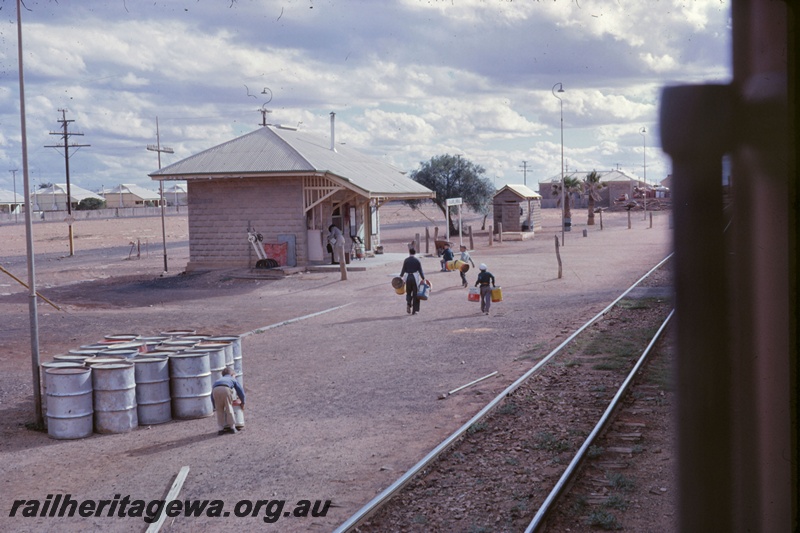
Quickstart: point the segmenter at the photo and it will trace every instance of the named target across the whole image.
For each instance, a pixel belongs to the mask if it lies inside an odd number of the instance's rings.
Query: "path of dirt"
[[[188,259],[188,237],[185,218],[167,218],[170,270],[164,277],[159,218],[77,223],[74,257],[67,257],[66,225],[36,223],[37,283],[42,293],[64,309],[60,312],[40,301],[39,329],[42,360],[114,333],[156,334],[163,330],[188,328],[211,334],[242,334],[299,317],[312,317],[244,337],[243,344],[248,428],[239,435],[216,436],[214,418],[173,422],[117,435],[98,435],[75,441],[58,441],[25,428],[32,415],[28,296],[11,278],[0,278],[0,318],[2,325],[0,396],[0,494],[0,530],[29,531],[142,531],[142,519],[95,516],[83,518],[8,517],[14,499],[45,499],[48,494],[69,493],[75,499],[113,499],[116,494],[144,500],[161,498],[182,465],[191,467],[180,498],[224,500],[228,511],[240,500],[287,499],[287,508],[299,500],[332,500],[326,517],[282,517],[273,524],[264,524],[264,511],[250,518],[170,517],[162,531],[230,531],[260,527],[273,531],[331,531],[481,408],[491,398],[531,367],[524,353],[548,351],[670,252],[669,212],[654,213],[652,229],[637,213],[629,231],[626,213],[607,213],[604,230],[575,226],[561,250],[565,276],[558,280],[554,246],[558,214],[545,211],[545,228],[531,240],[489,245],[486,233],[477,232],[473,257],[488,264],[505,296],[486,317],[467,298],[456,273],[439,273],[437,258],[422,258],[434,292],[419,316],[406,315],[403,298],[394,294],[390,285],[413,233],[424,233],[425,217],[397,208],[382,212],[383,243],[390,255],[352,265],[368,267],[341,282],[337,271],[299,274],[276,280],[243,279],[234,271],[185,275],[179,272]],[[2,265],[25,280],[24,225],[0,225],[0,239],[4,244]],[[500,375],[442,401],[438,395],[496,370]],[[130,242],[147,241],[146,254],[128,260]],[[391,225],[416,221],[418,228],[392,230]],[[477,230],[480,220],[469,220]]]

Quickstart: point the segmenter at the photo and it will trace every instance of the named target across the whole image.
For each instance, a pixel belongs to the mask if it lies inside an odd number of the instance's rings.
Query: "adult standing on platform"
[[[416,252],[414,248],[410,248],[408,257],[404,260],[402,269],[400,273],[400,277],[406,276],[406,291],[407,313],[414,314],[418,313],[420,309],[420,301],[418,297],[418,287],[425,279],[421,263],[415,256]]]
[[[339,263],[344,254],[345,240],[341,230],[335,225],[333,224],[328,227],[329,233],[328,242],[332,250],[332,264],[336,264]]]
[[[491,295],[492,289],[495,285],[495,277],[487,270],[487,266],[482,263],[479,266],[479,273],[475,285],[480,287],[480,293],[481,311],[488,316],[491,303]]]

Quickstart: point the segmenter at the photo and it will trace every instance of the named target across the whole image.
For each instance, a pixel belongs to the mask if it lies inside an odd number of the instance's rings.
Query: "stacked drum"
[[[82,346],[41,365],[42,380],[43,412],[50,437],[57,439],[78,439],[96,433],[126,433],[140,425],[162,424],[175,419],[191,419],[212,416],[211,392],[213,383],[220,378],[226,366],[236,371],[238,383],[243,384],[241,337],[233,335],[199,335],[193,330],[172,330],[150,337],[127,334],[108,335],[100,342]]]

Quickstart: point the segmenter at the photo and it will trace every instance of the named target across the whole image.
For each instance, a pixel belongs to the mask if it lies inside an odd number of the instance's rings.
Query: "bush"
[[[94,198],[85,198],[79,202],[75,208],[77,210],[96,210],[105,208],[106,204],[105,200],[102,200]]]

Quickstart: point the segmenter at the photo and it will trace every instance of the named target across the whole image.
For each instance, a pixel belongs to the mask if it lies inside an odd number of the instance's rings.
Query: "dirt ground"
[[[670,212],[654,212],[652,229],[639,211],[628,230],[626,213],[605,213],[604,228],[584,226],[585,213],[573,212],[574,226],[561,250],[565,276],[558,280],[553,235],[560,235],[556,210],[545,210],[545,227],[531,240],[490,244],[487,232],[481,232],[479,216],[464,221],[475,228],[473,260],[488,264],[505,296],[486,317],[466,297],[456,273],[440,273],[436,257],[421,258],[434,291],[418,316],[406,315],[404,299],[394,293],[389,282],[398,272],[409,240],[443,218],[433,209],[420,213],[389,205],[382,210],[383,240],[387,254],[351,264],[364,270],[348,272],[348,281],[340,281],[339,271],[301,273],[281,279],[255,279],[244,269],[187,275],[181,273],[188,259],[188,231],[185,217],[166,218],[168,272],[164,273],[160,218],[137,218],[75,223],[74,256],[70,257],[66,223],[34,223],[37,289],[62,310],[38,300],[38,326],[41,360],[119,332],[153,335],[165,330],[192,329],[202,333],[247,335],[242,340],[247,428],[241,434],[217,436],[214,418],[175,421],[126,433],[63,442],[26,427],[33,419],[30,320],[27,290],[0,273],[0,368],[0,457],[0,531],[142,531],[147,526],[141,518],[96,516],[86,518],[8,517],[14,500],[45,500],[48,494],[67,493],[77,500],[125,498],[146,500],[163,498],[182,465],[191,467],[179,498],[224,500],[229,517],[169,517],[161,531],[223,531],[261,528],[271,531],[331,531],[462,424],[532,365],[522,354],[537,350],[546,353],[671,252]],[[263,510],[255,517],[236,517],[232,510],[239,500],[280,500],[291,510],[299,500],[332,500],[326,516],[280,517],[274,524],[265,523]],[[3,268],[27,281],[24,224],[0,226]],[[499,375],[444,400],[437,399],[445,392],[496,370]]]

